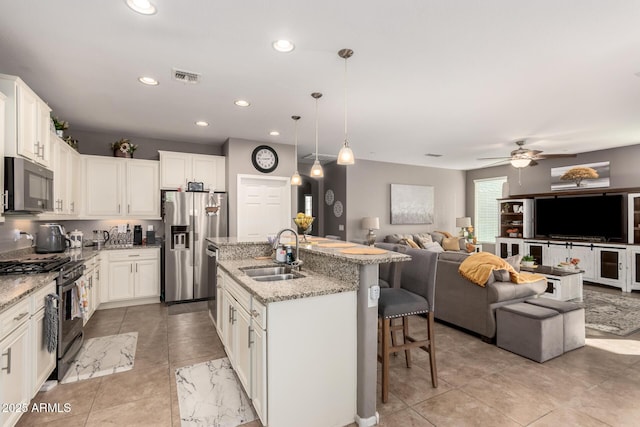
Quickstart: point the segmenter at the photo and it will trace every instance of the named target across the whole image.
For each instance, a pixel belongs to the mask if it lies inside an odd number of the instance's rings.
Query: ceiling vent
[[[201,76],[200,74],[188,71],[173,68],[172,71],[173,79],[177,81],[185,83],[196,84],[200,82]]]
[[[324,162],[329,161],[333,161],[337,159],[337,155],[325,154],[320,154],[320,152],[317,156],[319,161]],[[314,153],[310,153],[302,157],[302,159],[309,160],[315,160],[316,156],[316,154]]]

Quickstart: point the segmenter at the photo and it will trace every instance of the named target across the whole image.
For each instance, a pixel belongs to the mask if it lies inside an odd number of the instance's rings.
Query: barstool
[[[407,368],[411,368],[411,360],[410,349],[416,347],[420,348],[429,353],[432,385],[437,388],[437,376],[434,339],[434,311],[435,283],[438,253],[408,248],[405,253],[413,258],[410,262],[403,263],[399,288],[385,288],[381,289],[378,305],[379,327],[381,329],[382,353],[379,359],[382,363],[382,400],[385,404],[388,400],[389,384],[389,362],[390,355],[404,350]],[[409,315],[427,314],[427,339],[419,340],[409,335]],[[401,330],[403,334],[403,344],[397,345],[392,342],[392,333],[397,330]],[[391,319],[402,318],[402,325],[391,325]]]

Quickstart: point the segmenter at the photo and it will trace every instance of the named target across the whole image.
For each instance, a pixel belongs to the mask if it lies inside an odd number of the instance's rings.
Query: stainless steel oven
[[[77,296],[77,281],[82,277],[85,266],[82,262],[69,262],[63,268],[57,280],[57,291],[60,298],[59,309],[57,363],[56,376],[58,380],[62,380],[72,364],[82,345],[84,340],[83,321],[82,317],[75,316],[74,303],[78,305]]]

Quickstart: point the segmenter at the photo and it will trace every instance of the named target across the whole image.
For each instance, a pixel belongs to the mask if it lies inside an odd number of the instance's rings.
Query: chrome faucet
[[[298,233],[294,230],[290,228],[281,229],[277,234],[273,244],[273,249],[277,251],[277,248],[280,243],[281,234],[287,231],[292,232],[295,236],[296,248],[295,260],[291,263],[292,269],[296,270],[300,270],[301,264],[302,266],[303,261],[299,259],[299,237]]]

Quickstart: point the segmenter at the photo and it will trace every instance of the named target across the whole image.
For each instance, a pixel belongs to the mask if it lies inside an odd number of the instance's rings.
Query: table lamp
[[[373,230],[379,230],[379,217],[363,217],[361,223],[361,228],[369,230],[366,238],[369,246],[373,245],[376,239],[376,235],[373,232]]]
[[[456,227],[458,227],[462,230],[460,230],[460,235],[461,237],[465,237],[465,232],[467,228],[471,226],[471,218],[469,217],[458,217],[460,218],[456,218]]]

